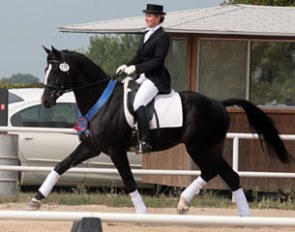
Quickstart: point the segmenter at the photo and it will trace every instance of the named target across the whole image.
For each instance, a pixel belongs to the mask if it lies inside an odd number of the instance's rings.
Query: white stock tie
[[[144,44],[146,42],[153,33],[155,31],[152,29],[148,29],[148,31],[145,35],[144,40]]]

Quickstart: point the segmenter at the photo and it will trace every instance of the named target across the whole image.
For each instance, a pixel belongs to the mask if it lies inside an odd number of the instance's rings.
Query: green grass
[[[77,188],[70,192],[66,191],[67,192],[60,191],[51,193],[48,198],[43,200],[44,205],[45,204],[74,205],[105,205],[111,207],[132,207],[132,204],[128,195],[122,192],[110,191],[89,192],[85,189],[81,188]],[[227,194],[220,194],[219,192],[211,191],[205,191],[200,195],[196,196],[191,203],[191,207],[197,207],[202,208],[206,207],[223,208],[235,208],[236,206],[232,202],[231,196]],[[283,201],[279,199],[266,198],[264,197],[258,201],[257,199],[249,203],[251,208],[264,209],[274,209],[295,210],[294,198],[294,194],[290,194],[288,198]],[[179,198],[178,196],[163,194],[156,196],[156,197],[149,194],[142,194],[143,200],[148,207],[157,208],[166,208],[164,207],[176,208]],[[0,204],[12,202],[17,203],[22,203],[26,204],[34,196],[35,192],[21,192],[16,196],[0,196]]]

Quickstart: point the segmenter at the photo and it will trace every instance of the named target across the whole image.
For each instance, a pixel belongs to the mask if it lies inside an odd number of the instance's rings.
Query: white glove
[[[116,74],[119,74],[124,72],[124,71],[127,67],[128,66],[124,64],[120,66],[119,66],[116,71]]]
[[[134,73],[135,73],[136,69],[137,68],[133,65],[130,66],[126,67],[128,68],[125,68],[124,72],[128,75],[130,75]]]

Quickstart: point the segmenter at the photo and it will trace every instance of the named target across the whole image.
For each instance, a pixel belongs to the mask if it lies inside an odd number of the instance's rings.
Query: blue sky
[[[67,25],[97,21],[106,19],[110,19],[134,16],[140,16],[147,3],[151,3],[164,5],[164,11],[168,13],[172,11],[218,6],[224,0],[168,0],[154,1],[132,0],[109,0],[105,1],[95,0],[53,0],[49,1],[31,0],[2,0],[0,10],[0,26],[1,30],[0,37],[0,78],[7,77],[17,73],[29,73],[43,80],[44,78],[44,70],[46,63],[46,56],[41,46],[44,45],[48,47],[52,45],[60,49],[82,49],[87,50],[89,43],[89,38],[94,34],[82,34],[62,33],[58,31],[57,27]]]

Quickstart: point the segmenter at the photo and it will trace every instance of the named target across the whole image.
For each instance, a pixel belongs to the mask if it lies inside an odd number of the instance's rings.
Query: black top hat
[[[164,15],[167,13],[163,12],[163,7],[162,5],[148,4],[147,3],[146,9],[142,11],[145,13],[160,14]]]

